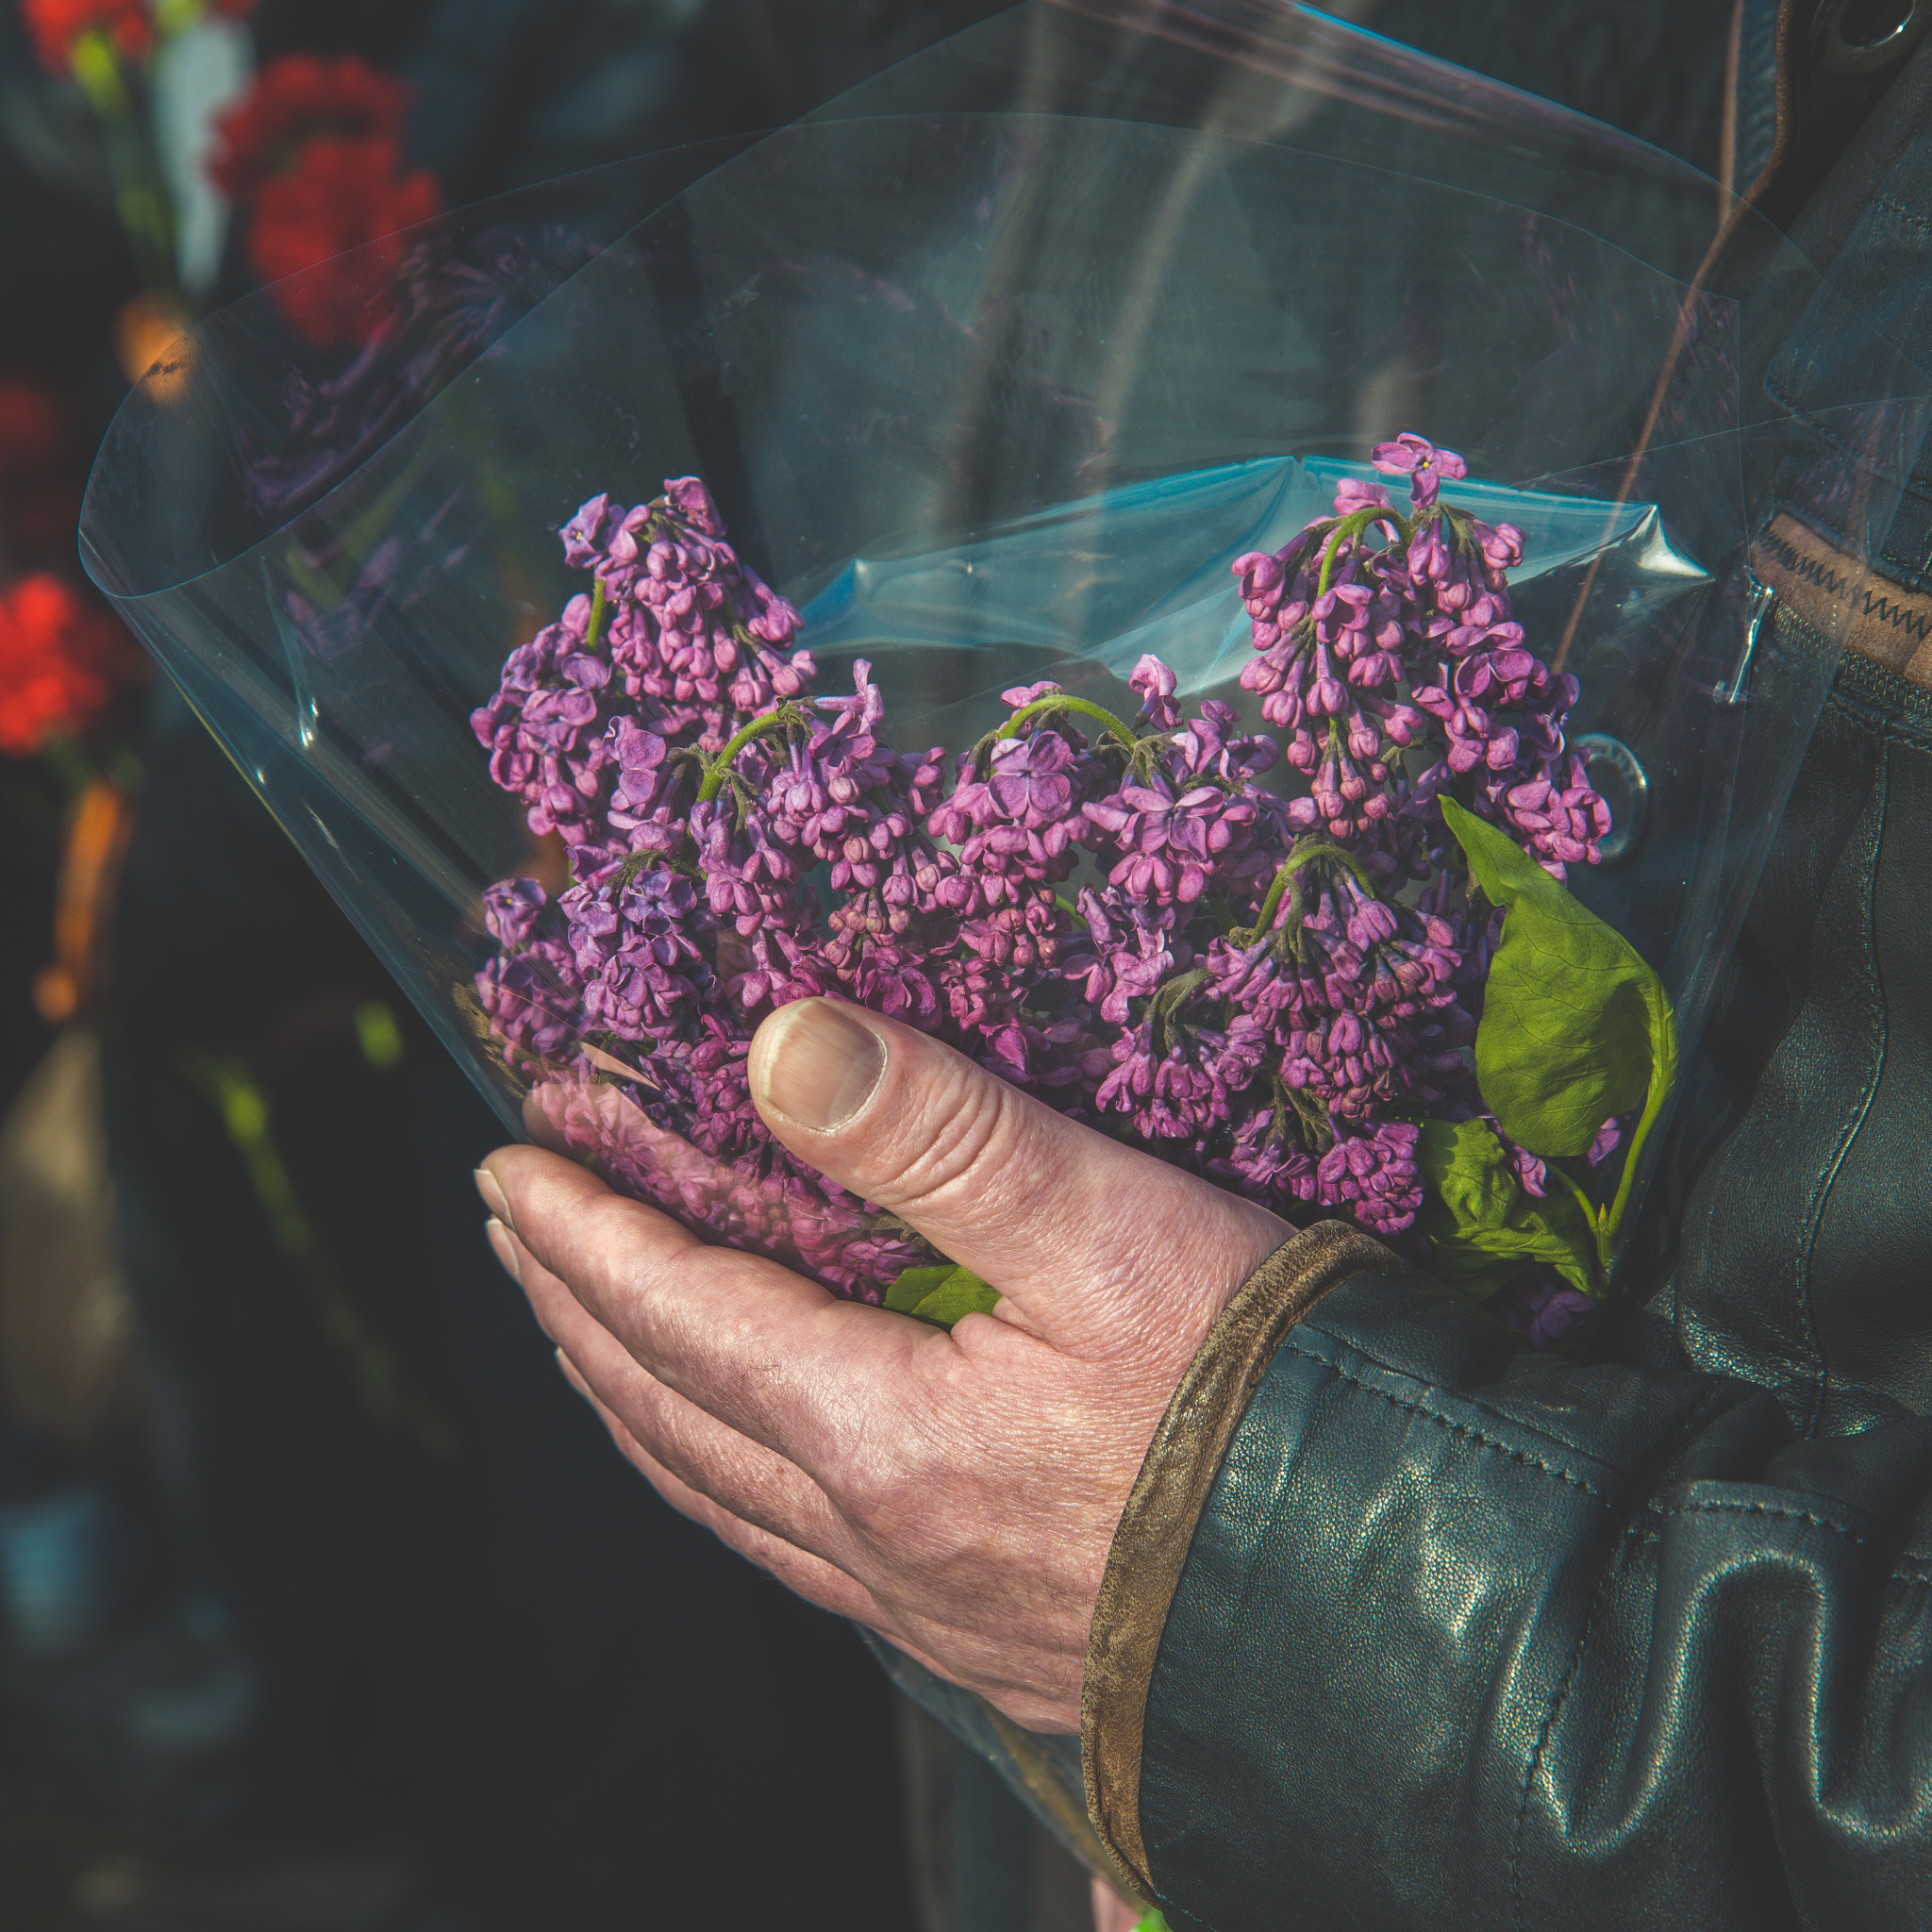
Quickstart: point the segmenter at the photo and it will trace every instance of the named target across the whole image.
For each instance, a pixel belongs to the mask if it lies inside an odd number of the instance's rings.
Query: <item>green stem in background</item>
[[[710,764],[699,791],[696,803],[714,802],[722,790],[737,755],[756,739],[780,731],[804,728],[813,722],[809,714],[797,705],[786,704],[751,721],[729,741]]]
[[[97,29],[79,34],[70,49],[70,62],[74,77],[82,90],[93,113],[105,125],[132,121],[132,104],[125,85],[118,58],[108,38]]]
[[[405,1050],[401,1033],[392,1009],[381,1001],[367,1001],[357,1007],[354,1017],[358,1044],[364,1058],[375,1069],[387,1072],[401,1062]]]
[[[101,127],[119,215],[144,287],[179,297],[172,197],[167,189],[147,115],[140,110],[128,90],[119,58],[106,34],[94,29],[79,36],[70,50],[71,70]]]
[[[163,43],[197,25],[204,16],[203,0],[155,0],[154,16],[157,36]]]
[[[1248,930],[1257,938],[1272,929],[1283,897],[1294,875],[1307,864],[1319,860],[1341,864],[1354,875],[1359,883],[1373,891],[1374,882],[1359,860],[1338,845],[1323,841],[1299,846],[1279,868],[1266,896],[1255,924]]]
[[[593,651],[599,646],[607,607],[606,587],[601,577],[593,578],[593,591],[591,610],[586,632],[585,648],[587,652]]]
[[[65,733],[49,736],[41,745],[39,755],[42,762],[55,775],[61,789],[65,805],[72,808],[96,774],[79,741]]]
[[[1284,1086],[1277,1080],[1277,1090],[1300,1123],[1303,1141],[1307,1151],[1318,1156],[1324,1154],[1333,1146],[1335,1139],[1333,1121],[1325,1107],[1309,1096],[1306,1090]]]
[[[425,1452],[441,1461],[453,1457],[457,1446],[453,1430],[425,1396],[411,1387],[406,1370],[391,1347],[370,1328],[346,1291],[299,1199],[291,1178],[270,1131],[269,1103],[244,1063],[197,1051],[187,1056],[183,1068],[189,1079],[215,1108],[241,1159],[274,1241],[303,1280],[313,1312],[325,1337],[342,1357],[370,1416],[380,1424],[408,1429]],[[402,1050],[392,1013],[387,1023],[366,1008],[357,1014],[358,1034],[365,1055],[375,1065],[393,1065]]]

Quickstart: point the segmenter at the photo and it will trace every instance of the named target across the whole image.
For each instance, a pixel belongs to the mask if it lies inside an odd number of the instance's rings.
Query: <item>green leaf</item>
[[[887,1291],[884,1307],[949,1329],[969,1312],[991,1312],[999,1298],[999,1291],[965,1268],[948,1264],[903,1271]]]
[[[883,1306],[891,1310],[911,1314],[921,1302],[939,1289],[955,1271],[953,1263],[942,1263],[937,1266],[907,1269],[895,1279],[887,1291]]]
[[[1669,1000],[1657,976],[1631,945],[1522,852],[1505,833],[1445,798],[1444,820],[1462,846],[1477,886],[1507,913],[1500,943],[1490,972],[1475,1048],[1475,1072],[1483,1099],[1507,1136],[1543,1158],[1585,1154],[1605,1121],[1644,1106],[1651,1119],[1674,1080],[1677,1046]]]
[[[1574,1196],[1554,1193],[1541,1201],[1523,1189],[1507,1149],[1485,1121],[1454,1124],[1431,1120],[1422,1125],[1416,1147],[1417,1164],[1428,1189],[1428,1200],[1416,1224],[1433,1244],[1432,1270],[1443,1280],[1476,1298],[1487,1298],[1531,1262],[1547,1263],[1586,1294],[1600,1293],[1594,1234],[1582,1208]]]

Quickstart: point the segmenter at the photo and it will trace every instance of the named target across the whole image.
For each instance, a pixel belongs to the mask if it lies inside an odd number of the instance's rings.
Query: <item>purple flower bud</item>
[[[549,904],[541,884],[531,878],[519,878],[492,884],[483,894],[484,921],[487,930],[506,949],[517,949],[528,943],[537,934]]]
[[[705,485],[695,475],[665,480],[665,492],[673,507],[691,526],[708,536],[722,540],[726,534],[723,521]]]
[[[1345,517],[1363,509],[1391,508],[1391,500],[1386,490],[1382,486],[1353,478],[1343,478],[1339,482],[1334,500],[1336,514]]]
[[[1172,702],[1178,681],[1176,674],[1152,655],[1142,655],[1129,679],[1130,686],[1142,699],[1141,720],[1156,730],[1171,730],[1179,723],[1179,711]],[[1271,558],[1263,558],[1262,562],[1274,565],[1278,574],[1279,566]]]

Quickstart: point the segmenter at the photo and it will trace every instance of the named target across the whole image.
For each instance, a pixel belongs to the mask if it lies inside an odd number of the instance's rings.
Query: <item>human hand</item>
[[[1294,1230],[1262,1208],[1068,1120],[921,1033],[854,1007],[818,998],[783,1007],[761,1024],[750,1052],[751,1092],[768,1126],[786,1146],[855,1193],[891,1211],[1002,1293],[994,1314],[969,1314],[951,1331],[834,1297],[772,1260],[714,1246],[560,1157],[525,1146],[498,1150],[477,1174],[497,1256],[524,1288],[565,1370],[627,1457],[669,1501],[813,1602],[861,1622],[1031,1730],[1076,1732],[1089,1631],[1114,1530],[1163,1409],[1215,1317],[1236,1289]]]

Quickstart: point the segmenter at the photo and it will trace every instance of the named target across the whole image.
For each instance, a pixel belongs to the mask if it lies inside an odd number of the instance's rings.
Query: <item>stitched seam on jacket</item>
[[[1530,1794],[1541,1757],[1583,1657],[1584,1648],[1607,1592],[1610,1575],[1638,1532],[1635,1524],[1626,1524],[1607,1559],[1590,1613],[1538,1737],[1524,1778],[1510,1859],[1510,1886],[1516,1932],[1523,1932],[1526,1923],[1521,1886],[1521,1862]],[[1422,1417],[1447,1432],[1585,1491],[1607,1510],[1610,1505],[1598,1490],[1576,1474],[1490,1438],[1469,1424],[1457,1423],[1417,1403],[1407,1401],[1374,1386],[1291,1340],[1283,1344],[1286,1350],[1323,1368],[1331,1376],[1407,1413]]]
[[[1652,1513],[1660,1519],[1707,1513],[1752,1514],[1781,1521],[1801,1522],[1832,1531],[1861,1545],[1869,1540],[1865,1535],[1813,1512],[1783,1508],[1767,1504],[1723,1500],[1687,1503],[1667,1508],[1653,1508]]]
[[[1863,1547],[1871,1541],[1869,1536],[1812,1512],[1780,1508],[1771,1505],[1726,1501],[1690,1503],[1665,1509],[1651,1505],[1647,1513],[1655,1521],[1700,1513],[1724,1513],[1755,1514],[1777,1520],[1799,1522],[1824,1529]],[[1901,1557],[1886,1583],[1932,1588],[1932,1558]],[[1642,1531],[1643,1541],[1661,1543],[1663,1531],[1653,1528]]]
[[[1871,1541],[1869,1536],[1812,1512],[1781,1508],[1771,1505],[1728,1501],[1713,1501],[1686,1504],[1663,1510],[1652,1507],[1650,1514],[1658,1519],[1702,1513],[1725,1513],[1755,1514],[1776,1520],[1798,1522],[1823,1528],[1863,1547]],[[1892,1583],[1932,1585],[1932,1558],[1901,1557],[1886,1581]],[[1646,1540],[1661,1541],[1661,1531],[1646,1532]]]
[[[1586,1648],[1608,1592],[1609,1582],[1633,1542],[1640,1540],[1637,1524],[1626,1524],[1605,1565],[1590,1610],[1541,1727],[1524,1774],[1512,1841],[1509,1868],[1513,1920],[1518,1932],[1525,1932],[1526,1907],[1522,1887],[1522,1867],[1531,1793],[1546,1745],[1577,1675]]]
[[[1889,1575],[1887,1582],[1932,1588],[1932,1559],[1907,1557]],[[1656,1526],[1634,1529],[1631,1533],[1643,1545],[1661,1545],[1664,1532]],[[1649,1514],[1659,1522],[1664,1516],[1684,1513],[1680,1511],[1658,1511],[1653,1507]],[[1857,1532],[1839,1529],[1840,1533],[1860,1543],[1866,1539]],[[1828,1519],[1807,1519],[1800,1520],[1817,1520],[1823,1527],[1838,1529]],[[1730,1507],[1743,1509],[1754,1506],[1735,1505]],[[1704,1508],[1718,1508],[1725,1506],[1707,1505]]]
[[[1826,1170],[1814,1186],[1800,1234],[1800,1308],[1805,1341],[1816,1365],[1817,1380],[1808,1399],[1809,1409],[1803,1436],[1814,1437],[1822,1421],[1829,1384],[1829,1369],[1817,1335],[1814,1314],[1812,1269],[1818,1237],[1835,1181],[1869,1114],[1883,1076],[1890,1029],[1876,944],[1878,875],[1889,811],[1889,746],[1881,742],[1874,783],[1876,816],[1864,878],[1865,915],[1861,923],[1861,940],[1874,1008],[1867,1031],[1872,1068],[1860,1102]]]
[[[1923,233],[1932,234],[1932,225],[1924,217],[1890,196],[1880,194],[1874,196],[1868,206],[1887,212]]]
[[[1458,1436],[1512,1461],[1538,1470],[1555,1479],[1584,1491],[1606,1507],[1610,1507],[1603,1493],[1585,1479],[1557,1465],[1549,1464],[1527,1452],[1487,1436],[1470,1424],[1456,1422],[1421,1404],[1407,1401],[1371,1384],[1323,1357],[1291,1341],[1285,1344],[1286,1350],[1326,1370],[1332,1376],[1404,1411],[1423,1417],[1452,1435]]]
[[[1807,433],[1834,448],[1861,469],[1872,466],[1871,452],[1830,425],[1821,413],[1793,398],[1789,378],[1774,361],[1763,379],[1765,391],[1790,414],[1802,421]],[[1849,547],[1841,541],[1838,547]]]
[[[1510,1893],[1516,1932],[1525,1932],[1527,1922],[1522,1881],[1522,1865],[1527,1828],[1527,1816],[1536,1776],[1550,1737],[1579,1672],[1588,1641],[1608,1593],[1609,1583],[1632,1551],[1661,1541],[1661,1533],[1647,1526],[1647,1518],[1657,1513],[1652,1504],[1626,1522],[1606,1562],[1591,1607],[1560,1683],[1552,1699],[1528,1762],[1521,1790],[1509,1864]],[[1677,1446],[1694,1436],[1724,1394],[1721,1383],[1708,1387],[1675,1433],[1667,1456],[1674,1456]]]

